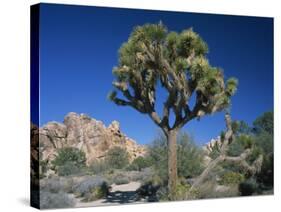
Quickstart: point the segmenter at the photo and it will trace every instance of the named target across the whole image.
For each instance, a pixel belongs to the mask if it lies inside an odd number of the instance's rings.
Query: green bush
[[[166,181],[167,181],[168,171],[167,169],[168,165],[168,151],[166,138],[161,134],[155,139],[154,139],[152,143],[149,147],[148,152],[149,156],[151,159],[152,166],[154,170],[155,173],[160,177],[163,182]]]
[[[53,159],[52,163],[55,167],[55,168],[59,175],[64,176],[78,173],[80,169],[84,168],[86,165],[86,157],[84,152],[76,148],[70,147],[65,147],[67,148],[62,148],[58,150],[58,154],[54,160]]]
[[[251,178],[239,184],[239,190],[242,196],[249,196],[259,192],[259,186],[257,182],[254,178]]]
[[[257,174],[257,180],[262,184],[261,186],[266,190],[272,190],[273,186],[274,178],[274,167],[273,158],[273,154],[269,154],[265,156],[264,159],[261,170],[261,172]]]
[[[176,187],[176,191],[171,197],[168,191],[168,187],[167,184],[162,184],[155,178],[154,178],[142,184],[142,185],[137,191],[137,193],[140,197],[145,198],[149,201],[167,201],[172,199],[173,200],[185,200],[194,199],[198,198],[200,192],[196,189],[190,190],[191,186],[190,184],[186,183],[184,179],[178,179],[178,183]]]
[[[181,178],[181,177],[188,178],[192,178],[199,175],[203,170],[203,153],[200,147],[196,146],[194,139],[192,137],[185,133],[180,133],[177,139],[177,145],[178,143],[177,150],[177,157],[178,173],[178,177]]]
[[[176,187],[176,190],[174,194],[170,194],[173,196],[170,196],[169,192],[168,194],[168,190],[167,186],[162,186],[157,190],[156,194],[159,201],[165,201],[172,200],[177,201],[194,199],[198,199],[199,193],[200,192],[196,189],[190,190],[191,189],[191,185],[187,183],[182,180],[177,180],[179,181]]]
[[[269,111],[264,113],[253,122],[253,129],[254,133],[255,133],[259,134],[263,132],[267,132],[269,134],[273,135],[274,126],[274,122],[273,117],[274,116],[272,111]]]
[[[262,188],[265,190],[272,190],[273,188],[273,182],[274,170],[273,163],[274,159],[273,142],[273,133],[274,127],[273,112],[266,112],[255,120],[253,124],[254,125],[254,129],[253,130],[256,135],[255,142],[256,145],[262,152],[264,160],[263,161],[261,172],[257,174],[256,178],[259,184],[260,188]]]
[[[140,156],[133,160],[133,162],[126,168],[129,170],[141,171],[143,169],[151,166],[152,164],[152,163],[149,157],[144,157]]]
[[[113,147],[107,152],[106,157],[106,163],[107,163],[109,168],[122,169],[126,167],[129,163],[129,156],[127,152],[124,148],[118,147]]]
[[[182,183],[178,183],[176,187],[176,192],[172,198],[172,199],[177,200],[184,200],[188,199],[189,189],[190,191],[191,186],[187,184]]]
[[[221,178],[220,183],[221,184],[225,185],[229,185],[238,184],[244,181],[245,179],[243,175],[239,173],[230,171],[225,173],[224,173]]]
[[[90,191],[90,192],[84,194],[83,201],[86,202],[94,201],[100,199],[104,197],[108,194],[108,186],[106,182],[103,182],[100,186],[92,188]]]
[[[178,177],[191,178],[197,176],[202,172],[203,168],[203,155],[202,151],[199,147],[195,145],[195,143],[192,138],[188,134],[184,133],[180,133],[177,138],[177,159],[178,173]],[[167,177],[168,175],[167,171],[168,163],[168,156],[167,141],[165,136],[162,133],[159,137],[154,140],[152,144],[149,148],[149,155],[151,163],[157,174],[163,181],[163,182],[167,181]]]

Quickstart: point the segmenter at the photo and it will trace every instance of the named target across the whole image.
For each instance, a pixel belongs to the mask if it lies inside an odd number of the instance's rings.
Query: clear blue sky
[[[141,10],[90,7],[43,4],[41,5],[40,24],[40,126],[50,121],[57,121],[62,122],[65,115],[69,112],[85,113],[103,122],[107,125],[116,120],[120,121],[122,131],[140,143],[150,143],[159,130],[148,117],[130,108],[117,106],[107,100],[106,96],[112,88],[112,67],[117,65],[118,57],[117,52],[121,44],[126,41],[133,27],[147,23],[157,23],[161,20],[170,30],[179,32],[190,27],[201,35],[204,40],[208,43],[210,52],[208,56],[211,65],[223,68],[226,77],[234,76],[240,80],[237,94],[233,97],[231,111],[233,119],[245,120],[249,124],[258,116],[264,112],[273,109],[273,19],[267,18],[232,16]],[[193,120],[185,126],[184,130],[192,134],[198,143],[204,143],[217,136],[224,127],[223,112],[203,118],[199,121]]]

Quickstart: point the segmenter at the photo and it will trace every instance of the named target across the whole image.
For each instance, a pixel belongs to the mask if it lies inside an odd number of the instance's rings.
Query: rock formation
[[[126,149],[129,155],[131,161],[137,157],[145,154],[146,150],[144,146],[139,145],[134,141],[121,132],[119,122],[114,121],[107,127],[100,121],[94,119],[84,114],[79,114],[71,112],[66,115],[63,123],[49,122],[40,129],[40,144],[41,160],[52,160],[56,155],[58,149],[65,147],[75,147],[85,152],[88,164],[95,160],[101,159],[105,157],[107,151],[114,146],[119,146]]]

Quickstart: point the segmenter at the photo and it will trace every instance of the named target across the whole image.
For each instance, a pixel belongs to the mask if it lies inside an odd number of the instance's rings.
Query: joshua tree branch
[[[249,164],[246,160],[247,157],[252,153],[252,149],[247,149],[246,151],[239,156],[235,157],[230,157],[228,156],[224,158],[224,162],[225,161],[237,164],[239,165],[246,171],[251,175],[253,175],[261,170],[261,168],[263,161],[263,157],[261,154],[250,166]]]
[[[253,150],[252,148],[247,149],[242,153],[238,156],[235,157],[227,156],[227,152],[228,148],[232,141],[234,137],[232,127],[232,123],[231,118],[229,114],[225,114],[225,118],[227,130],[221,145],[220,146],[220,155],[209,163],[205,169],[201,174],[195,181],[192,186],[191,189],[192,190],[200,185],[209,175],[212,169],[216,167],[219,163],[224,162],[224,161],[236,164],[240,166],[245,169],[248,173],[252,175],[260,171],[263,161],[263,156],[261,155],[250,165],[246,160],[251,154]]]

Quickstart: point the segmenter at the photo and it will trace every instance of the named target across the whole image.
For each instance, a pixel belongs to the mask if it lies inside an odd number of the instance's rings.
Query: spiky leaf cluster
[[[230,103],[230,98],[236,91],[238,81],[234,78],[230,78],[225,82],[223,73],[221,69],[216,67],[211,66],[206,56],[208,52],[208,47],[206,43],[192,28],[185,30],[180,33],[174,32],[168,32],[168,29],[161,22],[158,24],[147,24],[135,27],[127,42],[124,43],[119,50],[119,61],[118,66],[113,68],[113,73],[117,79],[113,83],[115,90],[109,96],[112,101],[119,105],[127,105],[132,107],[143,113],[149,114],[155,123],[163,128],[170,129],[183,126],[187,121],[205,114],[210,114],[228,107]],[[158,115],[155,111],[154,105],[156,100],[155,94],[158,82],[168,93],[164,106],[162,116]],[[169,117],[171,110],[175,113],[176,119],[174,125],[170,127],[168,123]],[[189,100],[194,92],[196,95],[196,104],[194,108],[189,108]],[[124,98],[119,98],[117,94],[118,89],[122,93]]]

